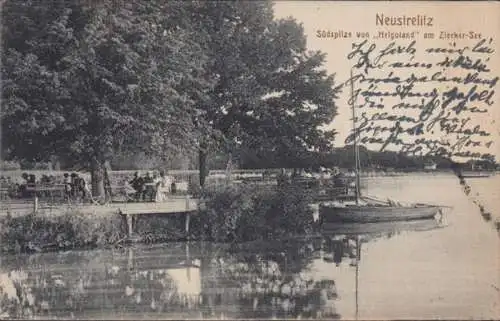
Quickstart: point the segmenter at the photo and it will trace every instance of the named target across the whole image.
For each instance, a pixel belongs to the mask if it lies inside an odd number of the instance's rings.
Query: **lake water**
[[[421,176],[373,178],[365,182],[366,194],[406,201],[426,202],[452,206],[440,221],[432,220],[394,224],[354,226],[318,237],[260,244],[228,245],[197,243],[164,244],[151,246],[139,245],[121,249],[79,251],[1,257],[0,278],[1,317],[18,316],[38,318],[153,319],[191,318],[267,318],[414,319],[444,318],[449,319],[500,319],[499,236],[492,222],[498,217],[499,183],[499,177],[468,180],[473,190],[469,197],[464,194],[456,177],[449,175]],[[472,200],[479,200],[492,213],[493,219],[486,222]]]

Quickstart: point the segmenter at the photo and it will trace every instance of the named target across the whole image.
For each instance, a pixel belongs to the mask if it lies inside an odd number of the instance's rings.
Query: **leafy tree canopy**
[[[225,143],[234,144],[291,154],[301,150],[330,148],[335,132],[322,130],[322,126],[331,122],[336,114],[334,80],[321,68],[326,56],[319,52],[308,52],[303,27],[293,20],[273,20],[273,10],[270,2],[247,2],[202,2],[192,4],[193,19],[191,23],[205,32],[203,45],[209,58],[206,71],[217,79],[214,88],[209,94],[209,101],[199,108],[204,109],[204,117],[218,132]]]
[[[200,148],[203,157],[210,146],[233,148],[243,146],[264,151],[274,151],[288,158],[310,150],[326,151],[330,148],[335,132],[321,129],[336,115],[334,78],[321,68],[325,58],[324,53],[307,51],[303,27],[292,19],[274,20],[271,2],[173,1],[139,1],[116,2],[50,1],[41,2],[8,0],[3,3],[2,58],[2,154],[11,159],[46,160],[55,154],[68,156],[76,163],[91,168],[93,173],[100,173],[103,164],[115,154],[138,151],[148,156]]]
[[[197,139],[193,118],[196,113],[195,103],[202,101],[204,93],[209,89],[210,83],[202,74],[205,57],[200,47],[193,39],[191,30],[177,28],[171,22],[183,17],[183,8],[176,3],[131,1],[119,6],[111,2],[90,6],[77,2],[50,1],[46,2],[33,2],[7,1],[4,5],[3,54],[3,114],[2,118],[3,152],[19,158],[45,159],[53,154],[71,155],[76,162],[87,163],[94,159],[103,162],[117,150],[128,149],[159,153],[172,147],[193,145]]]

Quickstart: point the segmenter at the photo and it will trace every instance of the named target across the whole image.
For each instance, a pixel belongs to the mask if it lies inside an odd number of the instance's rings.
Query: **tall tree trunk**
[[[105,199],[104,176],[104,163],[96,158],[92,158],[91,169],[92,192],[93,197],[99,199],[99,201],[103,201]]]
[[[207,157],[207,152],[203,145],[201,146],[199,150],[199,156],[198,154],[199,162],[199,182],[201,187],[204,187],[205,181],[208,174],[206,163]]]

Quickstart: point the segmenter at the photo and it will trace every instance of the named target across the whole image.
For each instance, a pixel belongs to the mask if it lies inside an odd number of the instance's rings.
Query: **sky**
[[[468,33],[472,31],[486,39],[492,37],[494,41],[491,46],[496,51],[490,55],[488,65],[491,70],[490,75],[496,76],[500,75],[500,59],[498,55],[500,40],[494,38],[500,29],[500,2],[463,2],[459,4],[455,2],[420,2],[406,1],[396,2],[374,1],[367,2],[355,1],[349,2],[337,1],[333,2],[301,1],[275,1],[275,18],[283,18],[292,17],[302,24],[307,38],[307,42],[309,50],[319,50],[327,54],[327,60],[325,66],[328,72],[335,75],[338,82],[345,82],[349,77],[351,64],[346,59],[353,42],[363,41],[355,38],[356,32],[369,32],[371,38],[380,31],[389,32],[405,31],[410,32],[415,31],[419,33],[416,37],[417,47],[424,51],[424,47],[445,47],[455,42],[457,47],[474,46],[479,40],[449,39],[423,39],[423,33],[432,31],[438,38],[442,32]],[[499,142],[500,134],[500,108],[499,103],[500,93],[495,93],[492,98],[493,105],[488,106],[488,113],[471,113],[472,122],[481,126],[485,131],[489,132],[494,143],[489,149],[482,148],[479,152],[488,152],[500,159],[500,146]],[[331,125],[340,133],[335,141],[335,146],[342,146],[352,127],[351,116],[351,110],[347,102],[348,98],[347,94],[342,94],[337,102],[339,114]],[[422,27],[396,27],[376,26],[376,14],[387,16],[419,16],[433,19],[432,26]],[[343,34],[351,32],[352,38],[326,38],[317,36],[318,31],[327,31]],[[382,47],[390,43],[390,40],[371,39],[369,41],[376,42]],[[498,83],[492,90],[500,91]],[[435,133],[436,137],[443,138],[442,134]]]

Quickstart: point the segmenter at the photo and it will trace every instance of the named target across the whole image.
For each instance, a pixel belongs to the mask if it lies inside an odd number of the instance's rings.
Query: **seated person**
[[[40,180],[40,183],[45,185],[48,184],[49,180],[49,177],[47,175],[43,174]]]
[[[56,184],[56,177],[54,175],[50,175],[48,179],[48,184],[52,185]]]
[[[340,172],[333,177],[334,186],[337,187],[346,187],[347,185],[347,179],[345,175],[341,172]]]
[[[171,194],[176,194],[177,192],[177,185],[174,179],[171,184],[170,190]]]

